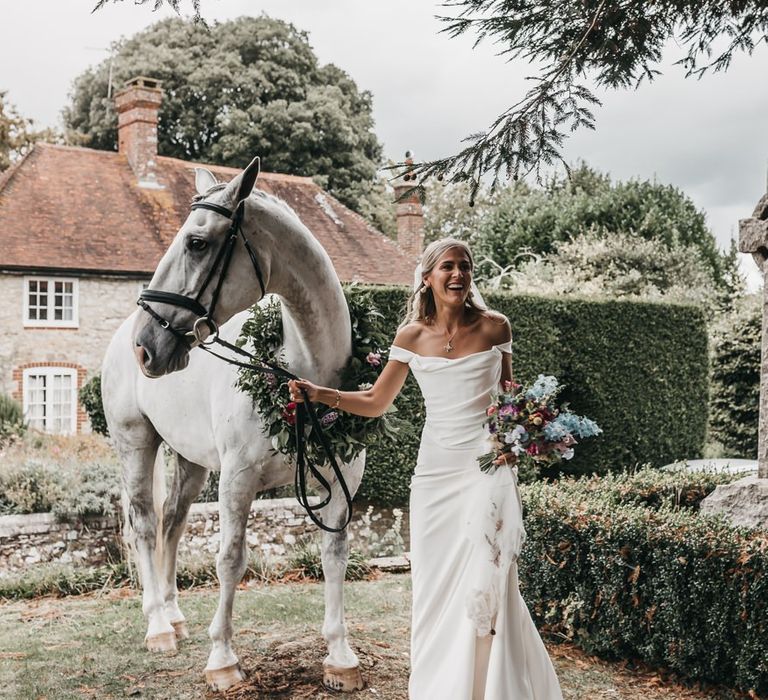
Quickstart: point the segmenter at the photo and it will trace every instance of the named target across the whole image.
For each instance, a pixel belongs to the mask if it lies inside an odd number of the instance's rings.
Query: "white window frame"
[[[37,366],[23,369],[22,382],[23,410],[25,418],[27,421],[30,407],[29,381],[31,376],[38,376],[42,375],[47,378],[45,403],[46,409],[46,416],[43,428],[44,432],[52,432],[51,427],[47,422],[52,419],[53,398],[52,393],[52,380],[54,376],[69,376],[71,380],[71,392],[70,401],[71,409],[69,417],[69,426],[56,434],[73,434],[77,432],[78,390],[78,378],[77,369],[68,367],[54,366]]]
[[[79,328],[79,282],[78,278],[63,277],[29,276],[24,278],[23,285],[23,326],[28,327],[67,328]],[[52,298],[54,294],[53,287],[58,282],[72,284],[72,320],[56,320],[52,318],[54,310]],[[48,282],[47,301],[48,319],[31,319],[29,306],[30,282]]]

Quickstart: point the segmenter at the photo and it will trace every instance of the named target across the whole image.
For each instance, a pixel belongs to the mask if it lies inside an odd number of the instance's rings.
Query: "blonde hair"
[[[432,289],[424,284],[424,278],[429,275],[444,253],[452,248],[459,248],[468,256],[471,272],[474,272],[474,259],[471,251],[467,243],[453,238],[442,238],[430,243],[423,252],[421,259],[421,279],[414,282],[414,290],[407,300],[405,316],[398,328],[399,329],[414,321],[422,321],[426,323],[433,323],[436,311],[436,307]],[[465,308],[484,316],[487,310],[473,300],[471,291],[465,302]]]

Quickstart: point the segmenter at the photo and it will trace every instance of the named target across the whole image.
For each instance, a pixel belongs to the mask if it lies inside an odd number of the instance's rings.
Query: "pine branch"
[[[579,80],[589,76],[599,88],[638,88],[644,81],[651,82],[661,73],[657,68],[668,40],[674,38],[687,49],[687,55],[677,62],[686,69],[686,77],[727,70],[736,51],[752,54],[757,46],[768,41],[768,2],[764,0],[615,0],[608,2],[595,0],[451,0],[444,5],[457,11],[455,16],[440,18],[447,24],[443,31],[452,37],[475,33],[475,45],[488,38],[501,46],[500,54],[508,60],[521,59],[545,64],[540,77],[530,78],[536,85],[494,121],[486,132],[465,138],[466,147],[453,156],[416,165],[411,173],[420,183],[432,176],[452,182],[470,181],[470,191],[476,192],[482,176],[493,175],[492,186],[496,186],[502,173],[515,178],[533,172],[540,178],[542,165],[559,163],[566,167],[560,148],[566,131],[594,127],[593,106],[601,103]],[[714,43],[722,37],[728,37],[728,46],[712,58]]]
[[[134,4],[140,5],[144,5],[150,2],[154,2],[152,10],[154,12],[161,8],[165,4],[171,7],[177,14],[181,14],[181,0],[133,0]],[[201,0],[191,0],[192,8],[194,12],[193,19],[196,23],[206,24],[201,14],[200,8]],[[99,0],[91,12],[93,13],[101,9],[107,4],[112,3],[124,2],[124,0]]]
[[[487,131],[463,139],[469,145],[455,155],[442,159],[414,165],[410,172],[412,178],[418,178],[420,186],[430,177],[455,183],[469,181],[470,189],[470,205],[473,205],[483,174],[493,173],[491,192],[498,186],[501,173],[515,180],[535,172],[537,180],[541,180],[541,166],[560,163],[567,167],[560,148],[565,136],[559,127],[568,126],[572,132],[581,127],[594,129],[594,116],[587,106],[601,103],[584,85],[575,84],[574,60],[595,28],[606,5],[606,0],[601,0],[589,19],[585,27],[567,53],[540,78],[527,78],[536,84],[525,96],[495,119]],[[459,23],[450,29],[455,35],[462,33],[473,24],[471,18],[460,17]],[[479,31],[484,37],[490,29],[484,24]],[[471,5],[475,6],[483,0],[468,0]],[[494,18],[485,18],[479,22],[493,22]]]

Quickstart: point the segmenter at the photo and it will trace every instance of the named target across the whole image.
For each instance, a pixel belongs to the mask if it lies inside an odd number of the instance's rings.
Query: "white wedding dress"
[[[478,624],[468,616],[468,603],[478,586],[483,587],[491,550],[482,544],[483,535],[476,532],[477,513],[467,512],[483,501],[476,496],[489,476],[480,472],[477,457],[488,451],[485,412],[500,384],[502,352],[511,352],[511,343],[456,359],[420,356],[393,344],[388,359],[409,364],[425,398],[426,418],[416,468],[411,482],[410,515],[412,582],[413,596],[409,696],[410,700],[472,700],[475,680],[475,662],[482,654],[476,650]],[[563,700],[557,676],[518,588],[517,560],[506,563],[498,590],[498,612],[495,621],[486,678],[484,700]],[[519,502],[516,478],[510,468],[504,468],[510,507]],[[505,530],[524,534],[520,510],[512,508],[518,522],[505,524]]]

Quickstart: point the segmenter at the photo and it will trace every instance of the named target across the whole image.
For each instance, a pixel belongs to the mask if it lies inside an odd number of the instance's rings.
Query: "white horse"
[[[232,645],[232,612],[235,589],[247,569],[246,526],[251,501],[258,492],[292,482],[293,466],[274,454],[249,396],[235,388],[237,370],[199,349],[189,351],[213,329],[211,323],[196,324],[197,341],[187,342],[179,329],[192,328],[199,316],[183,306],[153,301],[127,319],[114,336],[107,351],[102,372],[103,401],[109,430],[120,458],[143,591],[143,611],[147,621],[146,645],[150,651],[172,650],[188,633],[178,602],[176,582],[177,547],[184,530],[189,507],[203,487],[209,470],[221,471],[219,491],[221,540],[217,563],[220,592],[219,605],[208,631],[213,644],[205,671],[209,686],[221,690],[245,678]],[[193,208],[160,262],[149,288],[193,298],[204,287],[199,303],[208,310],[215,295],[213,319],[224,339],[234,342],[251,306],[260,300],[264,291],[278,295],[282,303],[285,358],[293,372],[334,387],[352,351],[349,310],[329,256],[286,203],[253,188],[259,171],[258,158],[227,185],[218,184],[210,170],[196,169],[196,188],[205,208]],[[325,616],[322,632],[328,646],[324,679],[326,684],[346,691],[363,687],[356,656],[348,644],[343,607],[343,591],[348,549],[346,530],[323,534],[322,561],[325,583]],[[216,270],[209,285],[204,284],[231,229],[217,206],[232,210],[242,209],[242,239],[236,239],[218,296],[214,294],[222,270]],[[162,441],[171,447],[177,459],[172,485],[158,520],[157,453]],[[332,499],[318,514],[326,525],[343,525],[347,502],[331,475]],[[364,455],[342,467],[352,495],[358,488],[364,466]],[[246,240],[255,254],[255,262],[246,253]],[[263,278],[263,291],[253,265]]]

